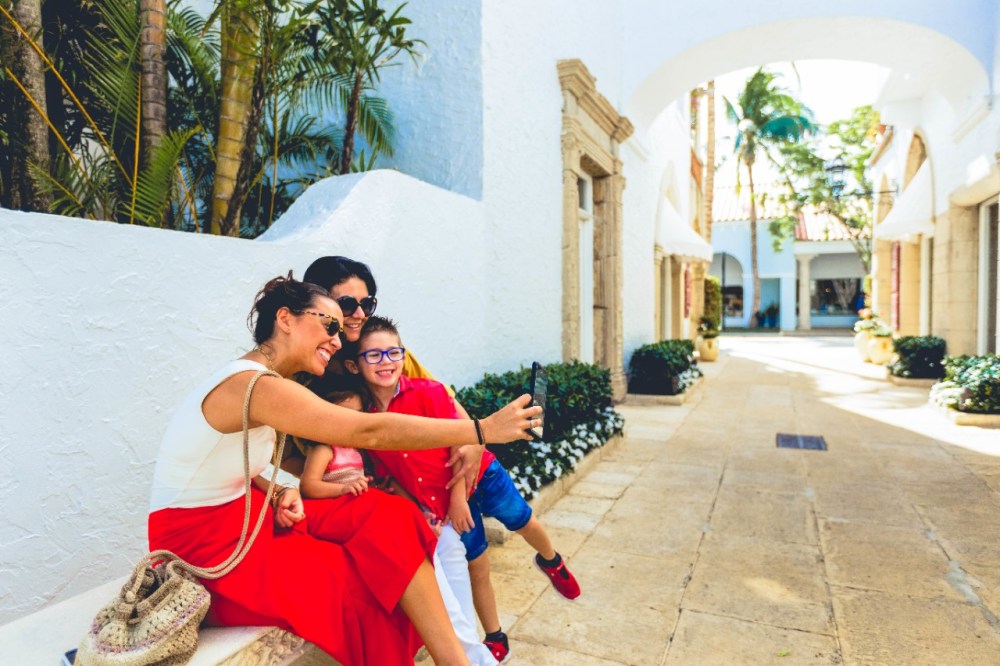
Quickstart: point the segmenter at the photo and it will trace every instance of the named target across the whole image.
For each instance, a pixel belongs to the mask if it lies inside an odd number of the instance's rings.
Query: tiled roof
[[[720,186],[715,188],[715,197],[713,207],[713,220],[722,222],[748,220],[750,207],[750,188],[744,184],[737,195],[735,185]],[[772,219],[780,214],[777,198],[780,185],[768,185],[755,188],[757,196],[757,220]]]
[[[814,209],[808,208],[801,213],[799,222],[795,230],[795,239],[801,241],[851,240],[851,236],[843,224],[831,215],[818,213]],[[749,220],[750,190],[744,185],[737,196],[735,185],[716,187],[713,208],[713,222],[732,222]],[[778,184],[771,184],[757,189],[758,198],[757,211],[758,221],[772,220],[783,212],[776,198],[783,187]]]
[[[818,213],[812,209],[805,209],[800,216],[799,222],[795,230],[795,239],[799,241],[823,241],[850,240],[852,236],[844,225],[831,215]],[[857,237],[864,238],[871,236],[869,231]]]

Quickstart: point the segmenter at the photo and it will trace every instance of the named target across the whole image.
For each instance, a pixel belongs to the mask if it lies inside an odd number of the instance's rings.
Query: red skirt
[[[397,603],[422,561],[432,559],[436,540],[414,503],[375,490],[360,495],[320,500],[304,500],[306,518],[289,530],[275,530],[270,508],[250,552],[235,569],[218,580],[202,580],[213,598],[207,622],[220,626],[277,626],[312,642],[346,666],[411,664],[422,641]],[[150,550],[169,549],[194,565],[213,566],[229,556],[239,539],[244,513],[244,498],[213,507],[163,509],[150,514],[148,523]],[[265,495],[254,487],[251,492],[251,531]]]

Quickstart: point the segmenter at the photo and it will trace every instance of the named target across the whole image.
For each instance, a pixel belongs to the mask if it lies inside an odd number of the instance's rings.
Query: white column
[[[795,255],[798,262],[799,296],[799,324],[798,328],[801,330],[811,330],[810,303],[810,262],[817,255]]]
[[[920,241],[920,285],[919,324],[919,335],[925,336],[930,334],[931,303],[931,240],[927,235],[922,235]]]
[[[795,305],[796,296],[795,287],[795,275],[785,275],[780,277],[780,295],[779,302],[780,306],[779,315],[779,326],[781,330],[794,330],[796,326]]]

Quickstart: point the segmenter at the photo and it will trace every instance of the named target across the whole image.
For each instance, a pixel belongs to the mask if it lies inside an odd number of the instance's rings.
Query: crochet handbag
[[[227,574],[243,560],[260,530],[274,491],[278,468],[274,469],[266,499],[252,531],[248,537],[251,506],[250,496],[249,449],[249,407],[251,393],[258,379],[264,375],[281,376],[271,371],[260,371],[249,382],[243,406],[243,453],[246,505],[241,536],[232,554],[224,561],[212,567],[204,568],[190,564],[166,549],[154,551],[142,558],[116,597],[98,612],[78,649],[75,664],[79,666],[164,666],[188,663],[197,647],[199,625],[209,609],[210,594],[195,577],[217,579]],[[280,432],[276,440],[277,460],[281,460],[285,438]]]

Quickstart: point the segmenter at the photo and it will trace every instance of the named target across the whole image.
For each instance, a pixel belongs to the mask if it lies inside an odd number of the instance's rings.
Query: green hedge
[[[978,356],[968,356],[944,357],[945,374],[944,381],[938,383],[932,391],[932,400],[963,412],[989,414],[1000,414],[1000,356],[993,354]]]
[[[633,352],[629,365],[628,379],[629,392],[642,394],[675,395],[684,392],[702,372],[694,365],[694,344],[692,340],[683,339],[679,340],[667,340],[641,346]]]
[[[704,309],[702,323],[704,329],[717,331],[720,329],[720,325],[722,314],[722,297],[721,282],[719,278],[711,275],[706,275],[704,282]]]
[[[602,445],[623,428],[623,419],[612,407],[610,371],[594,364],[573,361],[546,365],[547,387],[544,442],[525,442],[489,447],[509,473],[522,494],[530,498],[536,490],[573,468],[578,460],[587,452]],[[477,384],[456,391],[456,399],[472,417],[482,418],[497,410],[519,395],[529,392],[530,368],[522,368],[501,374],[486,374]]]
[[[945,376],[945,369],[943,363],[946,349],[945,340],[935,336],[903,336],[894,341],[896,360],[888,366],[890,373],[896,377],[927,379],[939,379]]]

